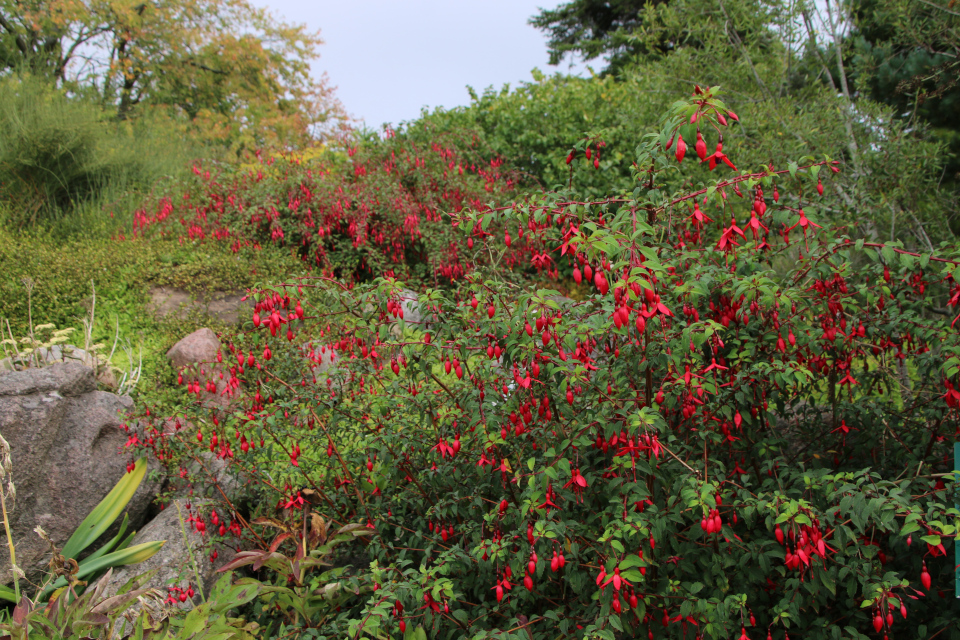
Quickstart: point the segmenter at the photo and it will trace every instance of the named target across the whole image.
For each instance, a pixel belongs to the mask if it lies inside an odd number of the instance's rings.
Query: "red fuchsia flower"
[[[677,143],[675,152],[675,156],[678,163],[682,161],[685,156],[687,145],[678,131],[677,139]]]
[[[715,358],[712,358],[711,364],[705,368],[702,372],[704,374],[708,372],[716,369],[723,370],[727,370],[728,367],[720,365],[717,363]]]
[[[755,242],[759,236],[759,229],[763,229],[767,233],[769,232],[768,228],[760,222],[756,215],[755,211],[751,209],[751,218],[747,226],[752,232]]]
[[[690,217],[694,225],[698,227],[713,220],[707,216],[699,209],[699,205],[695,201],[694,205],[694,209],[693,213]]]
[[[952,291],[951,298],[947,301],[947,306],[956,306],[960,305],[960,283]],[[960,315],[958,315],[951,324],[951,329],[955,326],[958,320],[960,320]]]
[[[848,371],[846,375],[839,383],[840,386],[847,385],[855,385],[859,384],[852,376]]]
[[[944,380],[946,391],[943,397],[948,407],[956,407],[960,406],[960,390],[954,387],[949,380]]]
[[[722,151],[723,147],[722,141],[717,143],[716,152],[702,159],[701,162],[705,161],[709,161],[709,168],[712,172],[716,167],[718,161],[721,161],[735,171],[736,171],[736,167]]]
[[[740,246],[734,239],[734,235],[738,235],[744,237],[743,231],[738,227],[737,227],[735,218],[731,218],[730,227],[724,229],[718,242],[717,248],[720,250],[728,250],[735,246]]]
[[[672,317],[674,315],[670,309],[663,304],[659,295],[655,296],[655,313],[659,313],[667,317]]]
[[[606,575],[605,567],[601,566],[600,572],[596,580],[596,584],[600,587],[602,591],[606,585],[605,581]]]
[[[304,503],[304,499],[299,491],[298,491],[296,495],[287,500],[283,505],[283,509],[288,509],[295,508],[300,509]]]
[[[808,219],[805,214],[803,209],[799,209],[799,221],[792,226],[787,228],[786,231],[789,232],[798,226],[802,227],[801,228],[806,242],[807,227],[809,226],[817,228],[822,228],[821,226]]]
[[[431,450],[435,450],[444,458],[448,455],[452,457],[456,454],[453,448],[449,445],[445,439],[440,439],[437,444],[432,447]]]
[[[565,489],[573,486],[573,490],[577,495],[579,501],[582,501],[582,493],[583,489],[588,487],[586,479],[580,472],[578,468],[575,468],[572,473],[571,480],[567,482],[564,486]]]
[[[548,517],[551,508],[559,510],[561,508],[555,504],[554,500],[556,497],[551,483],[548,487],[545,498],[544,502],[536,507],[538,509],[546,509]]]
[[[625,585],[632,586],[632,583],[621,577],[619,567],[614,569],[614,574],[606,579],[601,586],[601,591],[606,586],[612,583],[616,591],[618,591]]]
[[[497,581],[496,587],[490,589],[496,591],[496,597],[498,602],[502,601],[505,591],[509,591],[512,587],[508,580],[506,576]]]

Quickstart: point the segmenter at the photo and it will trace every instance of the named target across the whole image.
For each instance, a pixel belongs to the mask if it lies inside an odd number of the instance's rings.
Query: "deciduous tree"
[[[242,146],[267,142],[290,143],[344,122],[343,112],[325,78],[311,79],[309,66],[322,42],[319,36],[300,25],[285,24],[245,0],[26,0],[1,0],[0,11],[0,66],[8,71],[28,71],[79,94],[93,95],[123,120],[145,106],[162,107],[187,120],[206,136]]]

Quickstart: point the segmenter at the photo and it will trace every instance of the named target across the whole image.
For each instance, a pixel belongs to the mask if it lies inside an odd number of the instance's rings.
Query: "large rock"
[[[415,292],[405,288],[400,295],[400,303],[403,313],[405,323],[423,329],[420,325],[424,325],[424,315],[421,310],[419,300],[419,295]]]
[[[399,302],[403,312],[404,325],[423,331],[428,330],[431,325],[436,322],[435,314],[431,313],[424,313],[425,309],[420,306],[419,298],[419,294],[409,289],[403,289],[399,296]],[[399,325],[399,319],[391,321],[391,333],[397,338],[402,336]]]
[[[190,461],[186,466],[190,483],[181,485],[180,495],[193,496],[204,496],[218,498],[223,495],[232,501],[238,498],[246,483],[246,475],[240,472],[235,465],[231,465],[228,459],[218,457],[211,452],[203,452],[195,459]]]
[[[19,567],[35,582],[45,567],[49,556],[47,546],[33,530],[40,525],[58,546],[62,546],[81,522],[123,476],[130,458],[123,454],[127,437],[120,424],[133,403],[130,398],[96,390],[95,371],[78,363],[69,362],[36,369],[0,373],[0,432],[10,445],[17,498],[11,513],[11,526]],[[145,518],[150,504],[160,487],[145,478],[127,508],[132,527],[138,527]],[[9,557],[5,544],[0,549],[3,582],[10,582]]]
[[[166,592],[170,586],[187,587],[192,585],[197,592],[197,582],[193,565],[195,561],[204,593],[208,593],[219,577],[216,570],[225,564],[233,554],[222,548],[217,550],[218,556],[216,560],[211,561],[208,536],[201,536],[188,520],[192,512],[186,508],[189,503],[194,511],[199,510],[205,520],[209,520],[211,503],[204,501],[191,503],[187,498],[180,498],[169,503],[164,510],[140,530],[131,542],[131,546],[147,542],[164,541],[163,545],[156,555],[139,564],[115,568],[105,591],[105,596],[111,596],[133,577],[156,569],[157,573],[140,588],[155,588]],[[199,605],[199,593],[194,600]]]
[[[179,369],[188,365],[207,362],[214,362],[221,348],[221,344],[216,334],[210,328],[202,328],[184,337],[169,350],[166,355],[174,367]]]
[[[48,365],[60,362],[74,361],[96,370],[97,381],[111,390],[116,390],[118,385],[115,373],[104,355],[86,351],[76,346],[68,344],[62,345],[57,344],[50,347],[40,347],[35,353],[25,357],[16,358],[10,357],[0,360],[0,370],[8,371],[25,369],[32,365],[36,357],[42,365]]]

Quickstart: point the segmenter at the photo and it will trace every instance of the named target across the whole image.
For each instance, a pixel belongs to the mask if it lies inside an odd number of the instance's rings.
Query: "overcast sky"
[[[417,117],[424,106],[448,108],[469,103],[468,84],[478,90],[531,79],[530,71],[536,67],[547,73],[570,70],[567,64],[560,68],[547,65],[546,35],[526,23],[542,7],[553,8],[562,3],[558,0],[335,0],[254,0],[258,5],[266,6],[279,18],[291,23],[304,23],[312,30],[320,30],[325,43],[320,49],[320,59],[314,63],[314,74],[327,72],[348,112],[376,129],[384,122],[397,123]]]

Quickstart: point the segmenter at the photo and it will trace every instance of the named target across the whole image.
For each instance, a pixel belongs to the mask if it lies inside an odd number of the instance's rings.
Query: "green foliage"
[[[60,552],[67,558],[76,558],[109,528],[124,509],[136,491],[145,475],[147,466],[145,459],[140,459],[135,464],[132,470],[130,469],[107,495],[80,524],[77,529],[63,547]]]
[[[641,27],[630,33],[637,44],[654,49],[664,39],[678,44],[668,56],[640,56],[612,77],[581,79],[539,75],[512,91],[488,91],[476,97],[469,107],[425,115],[423,123],[438,130],[475,129],[492,152],[534,176],[545,189],[571,184],[590,197],[632,190],[637,184],[631,175],[632,147],[668,105],[686,93],[692,77],[705,86],[724,86],[727,104],[746,123],[724,136],[724,150],[739,159],[738,167],[757,168],[773,159],[817,152],[840,160],[850,168],[831,184],[841,199],[827,213],[832,221],[878,239],[900,238],[929,252],[940,240],[953,240],[960,216],[954,192],[940,186],[949,159],[948,138],[921,119],[903,120],[898,109],[857,94],[851,80],[843,91],[841,82],[853,69],[837,69],[832,41],[821,47],[815,24],[804,20],[805,5],[749,0],[674,0],[644,6]],[[597,140],[603,141],[598,172],[583,152]],[[833,20],[848,20],[847,5],[831,5]],[[688,144],[695,140],[696,126],[690,123],[680,131]],[[688,177],[670,173],[662,178],[667,181]],[[576,151],[569,167],[564,162],[571,149]],[[856,51],[839,39],[841,50]],[[708,173],[704,170],[693,174],[700,179]]]
[[[150,542],[129,546],[136,532],[126,533],[128,517],[125,513],[118,533],[100,548],[80,559],[85,550],[113,525],[118,516],[124,510],[140,484],[146,472],[146,460],[142,458],[135,463],[101,502],[88,515],[59,552],[65,575],[50,583],[38,594],[38,598],[46,597],[51,591],[64,588],[69,584],[72,588],[76,580],[96,578],[114,567],[140,563],[155,555],[163,545],[164,541]]]
[[[213,291],[242,292],[263,279],[274,279],[302,270],[302,262],[282,249],[268,246],[261,250],[246,248],[236,253],[226,247],[196,242],[183,244],[174,238],[157,238],[150,241],[113,239],[101,237],[73,237],[66,240],[39,234],[14,235],[0,228],[0,317],[4,338],[8,340],[7,322],[14,337],[28,336],[28,299],[31,303],[34,327],[54,323],[62,333],[74,328],[71,343],[78,346],[103,344],[97,355],[103,356],[103,364],[125,373],[138,369],[136,392],[159,402],[167,395],[165,388],[176,379],[164,354],[181,338],[204,325],[221,332],[230,328],[197,310],[182,318],[176,313],[162,320],[148,310],[152,287],[176,288],[200,297]],[[87,342],[84,321],[90,315],[91,286],[96,289],[96,318]],[[34,282],[29,299],[23,280],[26,276]],[[12,349],[5,344],[0,352],[12,357]],[[104,360],[112,352],[110,363]]]
[[[890,105],[896,114],[907,122],[926,121],[949,147],[951,156],[945,168],[945,178],[948,183],[956,183],[960,170],[960,132],[955,115],[960,106],[960,66],[957,61],[960,43],[957,27],[960,23],[960,14],[947,2],[924,2],[859,0],[851,8],[854,30],[849,39],[848,48],[854,82],[874,100]]]
[[[139,631],[140,626],[153,629],[151,636],[165,640],[193,639],[202,640],[250,640],[263,636],[258,633],[258,624],[236,617],[231,617],[231,613],[263,594],[264,586],[255,580],[243,579],[235,581],[232,572],[227,572],[217,582],[204,603],[191,609],[184,615],[179,612],[167,617],[158,625],[147,623],[148,615],[139,619],[134,630]]]
[[[532,25],[549,34],[548,47],[551,65],[558,65],[567,54],[578,55],[587,61],[604,55],[609,63],[608,70],[616,71],[630,61],[633,56],[653,52],[637,46],[637,40],[632,37],[635,31],[643,28],[643,8],[649,4],[655,4],[666,0],[617,0],[613,2],[599,2],[595,0],[576,0],[559,5],[556,9],[543,9],[529,21]],[[654,50],[661,54],[669,52],[672,43],[663,42]]]
[[[116,596],[104,598],[104,591],[111,574],[111,569],[94,587],[73,598],[61,592],[45,607],[36,607],[26,598],[15,607],[8,620],[0,624],[0,628],[11,638],[19,640],[35,639],[54,640],[93,637],[111,637],[111,633],[120,620],[123,612],[136,599],[152,590],[135,588],[137,581],[141,583],[149,578],[149,574],[133,579],[121,588]]]
[[[376,531],[367,547],[373,591],[343,601],[338,616],[309,622],[321,634],[377,637],[399,632],[445,638],[500,636],[510,630],[535,638],[676,637],[692,627],[708,638],[774,635],[810,638],[859,637],[878,627],[913,637],[933,633],[956,639],[956,604],[938,596],[954,580],[949,542],[958,532],[947,436],[960,406],[960,344],[951,322],[960,302],[956,246],[915,253],[899,243],[852,237],[828,220],[842,196],[831,189],[845,172],[834,160],[791,155],[756,169],[710,144],[677,161],[678,134],[693,120],[712,144],[720,132],[735,138],[741,125],[715,88],[672,104],[634,150],[636,190],[596,200],[575,188],[534,195],[508,206],[465,209],[452,217],[463,243],[470,238],[493,258],[476,264],[456,289],[428,288],[418,296],[420,322],[400,315],[405,284],[389,277],[350,287],[329,278],[297,278],[258,295],[259,324],[246,324],[223,353],[238,404],[226,411],[201,404],[202,375],[188,380],[179,410],[201,429],[198,437],[162,435],[163,415],[141,416],[143,448],[173,462],[209,449],[249,478],[261,509],[296,522],[306,499],[322,505],[340,524],[363,519]],[[539,260],[568,263],[588,290],[579,302],[518,281],[502,265],[524,246]],[[513,246],[483,231],[492,227],[525,232]],[[248,558],[271,556],[251,527],[242,536],[259,547]],[[948,316],[930,309],[948,299]],[[291,526],[293,545],[304,538]]]
[[[672,98],[669,94],[650,94],[651,83],[636,75],[619,79],[610,76],[585,79],[558,75],[548,76],[535,72],[533,82],[523,83],[511,92],[507,87],[500,91],[489,89],[482,94],[474,93],[470,107],[427,114],[409,129],[421,128],[431,131],[478,131],[489,153],[502,157],[523,173],[527,187],[539,186],[548,189],[567,185],[571,179],[586,193],[602,194],[632,189],[634,181],[630,171],[633,149],[638,134]],[[590,137],[606,142],[600,157],[601,171],[596,171],[584,155]],[[566,159],[568,152],[576,149],[574,161],[568,165]]]
[[[124,640],[150,638],[159,640],[252,640],[257,637],[257,625],[229,615],[235,610],[261,594],[262,588],[257,582],[247,580],[235,585],[232,572],[219,579],[206,602],[185,612],[175,607],[164,608],[162,593],[155,589],[141,587],[155,574],[156,570],[134,577],[118,589],[116,595],[106,596],[105,591],[111,576],[111,569],[94,587],[73,598],[64,593],[52,600],[46,607],[36,608],[26,600],[15,608],[7,621],[0,623],[0,629],[16,640],[81,640],[95,638]],[[139,610],[131,617],[129,607],[139,605]]]
[[[336,549],[345,543],[371,535],[374,531],[360,524],[348,524],[333,530],[325,519],[306,508],[303,512],[301,521],[297,512],[282,520],[270,518],[258,518],[252,523],[263,527],[264,535],[271,529],[277,532],[268,549],[238,552],[220,571],[228,571],[251,565],[256,569],[264,567],[272,571],[270,579],[263,582],[255,580],[240,580],[237,585],[251,585],[257,588],[258,601],[253,611],[265,637],[281,636],[292,627],[329,629],[333,619],[345,617],[336,615],[357,596],[372,592],[369,584],[362,583],[343,566],[320,571],[319,568],[331,566]]]
[[[118,124],[106,121],[96,103],[69,97],[35,77],[6,76],[0,80],[0,101],[4,106],[0,118],[0,200],[4,213],[3,223],[18,230],[59,225],[62,231],[75,230],[82,225],[89,227],[91,220],[103,226],[102,211],[132,205],[132,197],[140,197],[160,179],[184,172],[187,148],[172,144],[160,121]]]
[[[75,237],[65,240],[47,235],[15,235],[0,228],[0,317],[9,322],[14,335],[25,335],[27,328],[27,296],[22,277],[33,279],[32,303],[34,324],[52,323],[59,327],[79,327],[79,317],[87,314],[92,280],[97,290],[98,317],[105,319],[94,335],[94,341],[112,340],[115,320],[119,320],[124,336],[150,335],[158,330],[158,323],[142,311],[149,301],[147,293],[151,285],[178,288],[195,293],[214,291],[241,291],[264,278],[276,278],[297,270],[300,262],[283,251],[245,249],[236,254],[225,247],[195,243],[183,245],[175,239],[125,240],[96,237]]]

